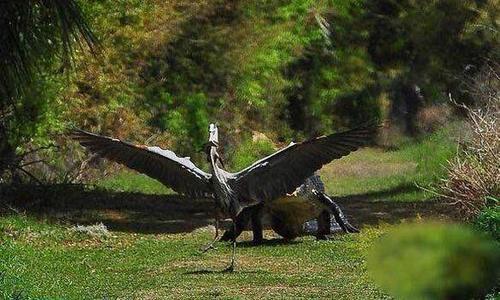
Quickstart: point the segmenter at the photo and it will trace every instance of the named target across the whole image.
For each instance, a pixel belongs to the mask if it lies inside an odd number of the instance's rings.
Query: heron
[[[117,162],[157,180],[181,194],[191,197],[206,197],[214,199],[216,207],[228,216],[233,222],[233,230],[237,232],[236,225],[239,216],[245,208],[250,208],[279,198],[291,193],[325,164],[342,157],[364,145],[369,141],[377,130],[377,126],[369,125],[362,126],[349,130],[318,137],[297,143],[292,142],[287,146],[255,162],[246,168],[236,173],[225,171],[221,156],[218,152],[219,145],[218,128],[213,122],[209,127],[209,138],[204,148],[210,167],[210,171],[206,172],[197,167],[188,157],[179,157],[172,151],[155,146],[137,145],[114,138],[100,135],[86,131],[77,129],[73,131],[72,138],[76,140],[83,146],[98,156]],[[236,235],[232,239],[232,254],[230,264],[224,271],[232,272],[235,267]],[[333,204],[322,198],[326,207],[333,207]]]
[[[323,181],[317,173],[308,178],[292,193],[265,203],[251,207],[246,208],[239,214],[233,227],[226,231],[220,239],[222,241],[230,241],[235,238],[237,238],[248,225],[250,222],[253,235],[253,244],[261,244],[263,241],[263,232],[262,219],[269,218],[271,229],[286,240],[292,240],[301,235],[308,234],[315,235],[318,240],[326,240],[331,232],[333,224],[337,224],[341,231],[348,233],[356,233],[360,231],[357,228],[350,224],[339,205],[330,197],[326,194]]]

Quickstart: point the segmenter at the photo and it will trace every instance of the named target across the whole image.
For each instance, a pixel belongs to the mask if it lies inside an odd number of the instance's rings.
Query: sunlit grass
[[[318,242],[311,238],[304,238],[289,244],[273,244],[253,248],[243,242],[237,250],[237,270],[234,274],[205,271],[220,271],[227,265],[230,255],[230,247],[226,244],[220,244],[217,250],[204,254],[200,253],[199,248],[210,240],[212,234],[206,230],[187,234],[159,235],[116,233],[107,238],[76,235],[65,226],[48,224],[20,216],[0,218],[0,231],[3,236],[0,248],[0,298],[8,299],[18,294],[24,299],[72,299],[135,298],[147,299],[182,298],[242,297],[249,298],[274,297],[322,297],[342,299],[380,299],[382,295],[367,277],[364,262],[364,251],[376,236],[384,232],[384,228],[367,229],[360,235],[341,235],[330,241]]]
[[[435,196],[418,187],[429,187],[437,183],[440,178],[444,178],[446,174],[446,162],[456,153],[456,144],[453,140],[452,129],[443,129],[418,142],[403,144],[399,150],[389,151],[372,148],[364,148],[326,166],[322,169],[321,173],[328,191],[333,195],[340,196],[358,195],[373,198],[377,200],[398,201],[418,201],[427,200]]]
[[[126,192],[138,192],[146,194],[170,194],[174,192],[164,185],[157,181],[143,174],[141,174],[131,171],[126,170],[122,170],[106,179],[94,183],[99,187],[115,191]]]

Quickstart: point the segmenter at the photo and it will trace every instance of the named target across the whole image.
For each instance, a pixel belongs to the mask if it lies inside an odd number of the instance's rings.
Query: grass
[[[377,237],[385,233],[393,225],[378,225],[372,222],[365,223],[360,234],[335,235],[333,240],[317,242],[311,237],[303,237],[294,242],[285,244],[275,239],[263,246],[251,247],[249,234],[244,234],[237,250],[237,272],[232,274],[217,272],[225,267],[230,257],[230,245],[220,243],[217,250],[203,254],[198,250],[212,239],[212,233],[209,229],[176,231],[159,230],[188,224],[206,226],[208,213],[202,211],[199,204],[182,208],[186,200],[173,195],[159,196],[173,192],[156,181],[132,172],[123,172],[96,184],[111,191],[82,191],[67,195],[64,201],[51,200],[45,213],[0,215],[0,299],[90,299],[241,298],[323,298],[350,299],[382,299],[387,297],[374,284],[367,275],[365,260],[366,251]],[[443,175],[442,165],[454,151],[447,132],[441,131],[415,144],[406,144],[396,151],[366,148],[326,166],[321,172],[329,193],[337,196],[362,207],[365,215],[357,206],[350,213],[359,218],[379,218],[380,213],[374,214],[375,203],[355,201],[366,198],[380,202],[378,209],[387,215],[399,216],[395,211],[408,204],[412,210],[415,205],[406,202],[427,200],[432,197],[415,187],[415,182],[427,186]],[[114,230],[110,236],[96,236],[72,229],[77,223],[103,222]],[[192,222],[198,214],[200,223]],[[276,236],[266,232],[268,239]],[[147,225],[155,229],[147,231]]]
[[[136,298],[143,299],[184,298],[238,298],[287,297],[355,299],[379,299],[383,296],[367,277],[364,261],[364,251],[378,235],[384,232],[384,227],[367,230],[359,235],[341,235],[331,241],[317,242],[308,237],[286,245],[278,243],[253,248],[243,242],[237,250],[237,271],[233,274],[209,271],[223,269],[228,261],[230,253],[230,246],[222,243],[217,250],[204,254],[200,253],[199,248],[210,240],[211,232],[201,230],[186,234],[164,235],[154,235],[123,233],[113,233],[112,237],[100,238],[78,234],[69,229],[71,225],[50,224],[24,216],[9,216],[1,218],[2,245],[0,249],[0,297],[7,299],[19,294],[22,299],[120,299]]]
[[[173,191],[159,182],[145,175],[134,172],[128,170],[124,170],[108,178],[98,182],[96,182],[97,187],[115,191],[128,192],[139,192],[145,194],[172,194]]]
[[[445,128],[416,143],[407,143],[401,146],[399,150],[390,151],[374,148],[364,148],[353,153],[324,167],[321,172],[329,193],[338,196],[360,195],[384,201],[422,201],[431,199],[434,195],[419,188],[418,186],[427,187],[437,182],[440,178],[444,178],[446,171],[444,167],[449,159],[455,154],[456,148],[453,138],[453,128]]]

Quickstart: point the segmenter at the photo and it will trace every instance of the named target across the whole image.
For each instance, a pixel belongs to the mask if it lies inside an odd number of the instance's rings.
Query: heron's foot
[[[218,240],[214,240],[214,241],[205,246],[200,249],[201,252],[204,253],[209,252],[207,251],[214,249],[212,250],[216,250],[218,249],[214,246],[215,244]]]
[[[347,233],[359,233],[360,231],[360,230],[349,223],[344,223],[342,227],[343,231]]]
[[[324,234],[318,234],[320,235],[316,235],[316,240],[321,241],[325,241],[330,240],[330,237],[328,235]]]
[[[231,273],[235,271],[235,268],[234,263],[231,263],[231,264],[221,272],[226,273]]]

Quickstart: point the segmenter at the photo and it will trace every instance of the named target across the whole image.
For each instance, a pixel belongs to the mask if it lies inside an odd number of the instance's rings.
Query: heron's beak
[[[209,143],[211,143],[216,146],[218,146],[218,130],[216,125],[212,123],[209,127]]]

